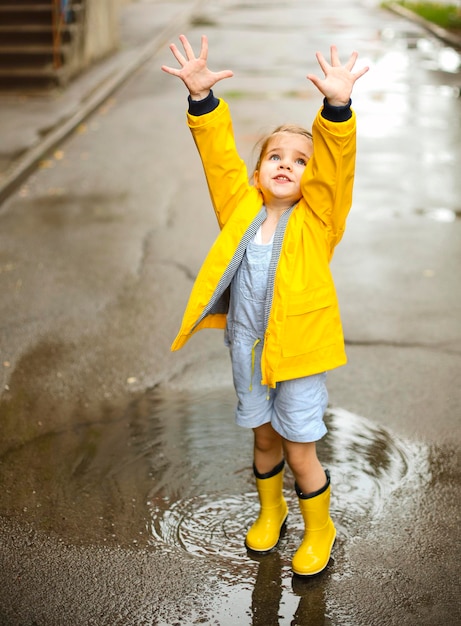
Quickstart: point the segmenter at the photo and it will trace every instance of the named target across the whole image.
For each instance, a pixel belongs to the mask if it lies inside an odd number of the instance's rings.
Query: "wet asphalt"
[[[186,93],[183,85],[158,69],[173,60],[159,31],[156,49],[115,89],[63,139],[0,207],[0,423],[0,623],[4,625],[215,625],[456,626],[461,622],[459,575],[461,346],[459,271],[461,267],[461,71],[459,51],[416,24],[369,1],[348,3],[330,0],[314,5],[295,0],[285,3],[170,3],[166,14],[161,3],[134,3],[122,12],[123,64],[133,63],[135,42],[146,41],[158,10],[171,32],[173,10],[184,9],[190,21],[183,29],[196,45],[204,31],[210,39],[210,67],[234,69],[235,77],[218,85],[215,92],[229,101],[241,155],[252,165],[253,147],[260,133],[283,121],[310,124],[321,102],[304,75],[317,70],[314,54],[335,42],[344,58],[355,48],[371,71],[357,84],[352,100],[358,119],[357,170],[353,209],[332,265],[341,306],[350,363],[329,375],[330,405],[326,419],[330,434],[319,445],[319,454],[332,473],[332,511],[339,533],[330,565],[324,575],[304,582],[292,577],[289,564],[302,530],[289,474],[284,487],[291,508],[287,530],[276,552],[258,561],[246,554],[242,538],[257,509],[252,481],[250,435],[233,425],[234,400],[228,357],[220,332],[201,332],[180,353],[169,353],[194,276],[217,231],[198,159],[185,123]],[[69,101],[62,95],[49,100],[52,108]],[[46,103],[41,100],[38,113],[46,118]],[[24,145],[32,127],[24,123]]]

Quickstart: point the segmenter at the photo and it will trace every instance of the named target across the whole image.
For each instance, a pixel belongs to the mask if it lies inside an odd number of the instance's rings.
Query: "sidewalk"
[[[30,174],[44,157],[49,153],[128,78],[166,43],[171,35],[175,35],[203,2],[202,0],[186,0],[173,4],[165,2],[133,3],[123,6],[120,11],[120,46],[117,52],[89,69],[77,78],[63,91],[37,96],[0,94],[0,205]],[[390,9],[405,18],[413,21],[426,28],[435,36],[449,44],[461,47],[461,39],[427,22],[413,13],[397,5],[390,5]]]
[[[445,72],[438,60],[451,50],[419,26],[381,8],[378,1],[305,3],[205,2],[193,0],[125,0],[121,20],[123,44],[119,52],[62,92],[46,99],[3,102],[10,122],[0,113],[0,128],[25,149],[40,151],[38,129],[59,135],[63,123],[70,131],[0,208],[0,543],[0,625],[90,626],[199,624],[239,625],[426,626],[460,623],[458,526],[461,485],[459,412],[461,357],[460,301],[461,187],[460,71]],[[326,574],[300,588],[292,579],[291,560],[303,528],[296,500],[280,548],[261,562],[249,559],[242,540],[255,512],[251,436],[235,425],[231,365],[221,332],[202,331],[180,353],[170,351],[192,283],[218,231],[200,161],[186,124],[187,92],[182,84],[161,72],[160,64],[173,62],[168,46],[183,29],[196,46],[203,31],[209,36],[213,69],[232,67],[234,78],[215,92],[229,102],[240,155],[252,163],[258,135],[283,122],[310,124],[323,99],[307,84],[306,73],[319,70],[314,54],[335,42],[342,54],[355,48],[371,70],[354,92],[358,143],[354,201],[345,236],[332,261],[350,362],[329,375],[329,401],[334,417],[320,456],[333,475],[332,509],[339,533],[333,560]],[[95,94],[122,73],[130,78],[98,106]],[[94,98],[95,111],[71,133],[74,113]],[[156,52],[136,70],[141,48]],[[286,488],[294,499],[292,476],[287,474]]]
[[[67,88],[40,95],[0,94],[0,205],[30,174],[44,157],[49,153],[89,115],[96,109],[126,80],[161,47],[187,23],[202,0],[185,0],[181,2],[170,3],[161,1],[146,3],[129,3],[120,8],[120,42],[118,51],[90,68],[70,83]]]
[[[406,19],[410,20],[426,29],[436,37],[446,44],[456,48],[461,49],[461,35],[450,31],[421,17],[412,11],[396,3],[391,3],[388,7],[388,9]]]

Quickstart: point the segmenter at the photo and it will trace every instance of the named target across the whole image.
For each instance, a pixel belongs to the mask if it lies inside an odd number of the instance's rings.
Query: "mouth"
[[[274,178],[275,181],[284,183],[285,182],[291,182],[291,181],[287,176],[283,175],[279,175],[275,177]]]

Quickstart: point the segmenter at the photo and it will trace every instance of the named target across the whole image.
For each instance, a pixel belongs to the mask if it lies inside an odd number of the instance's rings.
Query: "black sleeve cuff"
[[[214,95],[211,89],[207,97],[201,100],[192,100],[190,96],[188,96],[189,107],[188,110],[189,114],[196,116],[200,116],[209,113],[215,109],[219,105],[219,100]]]
[[[346,121],[352,117],[352,113],[351,108],[352,101],[350,99],[348,104],[343,106],[333,106],[329,104],[325,97],[323,103],[324,106],[321,112],[322,117],[330,121],[335,122],[342,122]]]

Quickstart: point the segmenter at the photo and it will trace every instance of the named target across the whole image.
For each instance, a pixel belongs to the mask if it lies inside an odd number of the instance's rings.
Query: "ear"
[[[257,170],[256,169],[253,175],[253,183],[256,188],[259,188],[259,171]]]

